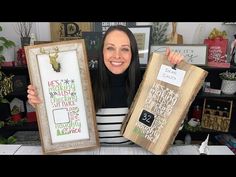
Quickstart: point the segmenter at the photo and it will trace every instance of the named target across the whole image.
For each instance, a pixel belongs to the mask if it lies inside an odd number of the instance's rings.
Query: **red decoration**
[[[229,68],[230,67],[230,63],[227,62],[227,56],[226,58],[227,50],[228,40],[221,37],[218,37],[214,39],[205,39],[204,42],[208,47],[208,66],[219,67],[225,68]]]
[[[20,66],[27,65],[25,52],[24,48],[20,48],[17,52],[17,65]]]
[[[36,122],[37,120],[36,116],[36,112],[28,112],[27,115],[27,121],[30,122]]]
[[[20,113],[18,114],[12,115],[11,117],[12,121],[17,122],[21,120],[21,114]]]

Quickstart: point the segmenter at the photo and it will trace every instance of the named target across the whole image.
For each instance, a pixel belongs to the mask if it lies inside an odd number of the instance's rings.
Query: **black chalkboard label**
[[[154,115],[151,113],[145,110],[143,110],[141,115],[139,119],[139,121],[146,125],[150,127],[152,124],[154,119]]]

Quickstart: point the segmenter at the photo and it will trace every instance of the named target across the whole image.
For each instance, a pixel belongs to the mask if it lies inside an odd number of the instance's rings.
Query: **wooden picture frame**
[[[38,95],[42,100],[43,103],[36,106],[36,112],[41,141],[43,152],[47,154],[52,153],[59,153],[63,151],[90,149],[98,147],[99,143],[97,131],[96,119],[91,85],[84,39],[64,41],[25,47],[27,61],[31,84],[37,88]]]
[[[186,62],[190,63],[188,64],[201,65],[206,65],[207,63],[207,45],[189,44],[185,44],[181,45],[177,44],[166,44],[162,45],[159,45],[151,46],[151,52],[157,52],[164,53],[166,52],[166,48],[169,47],[170,49],[170,50],[181,53],[184,57]]]
[[[139,52],[139,56],[140,64],[142,65],[146,65],[148,62],[150,51],[150,42],[152,30],[152,26],[137,26],[133,27],[129,27],[130,30],[134,35],[136,39],[138,47]]]

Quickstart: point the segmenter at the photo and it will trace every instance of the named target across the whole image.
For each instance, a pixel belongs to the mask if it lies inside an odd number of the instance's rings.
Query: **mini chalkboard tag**
[[[139,121],[148,126],[149,128],[151,126],[154,120],[154,115],[151,113],[145,110],[143,110],[141,115],[139,119]]]

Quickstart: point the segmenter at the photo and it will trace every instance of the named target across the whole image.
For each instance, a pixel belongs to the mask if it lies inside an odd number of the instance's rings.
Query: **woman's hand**
[[[37,92],[36,88],[32,85],[28,85],[27,94],[28,92],[27,98],[28,96],[28,103],[34,107],[35,109],[36,105],[37,104],[42,103],[41,99],[39,98]]]
[[[167,48],[166,51],[166,56],[168,56],[168,60],[169,60],[171,64],[179,64],[184,58],[185,57],[181,54],[177,52],[174,52],[170,51],[170,48]]]

